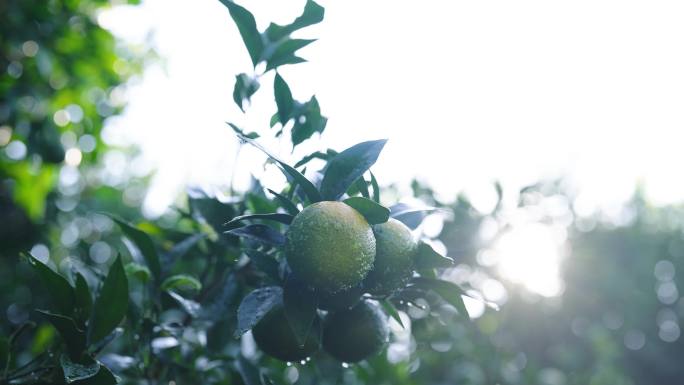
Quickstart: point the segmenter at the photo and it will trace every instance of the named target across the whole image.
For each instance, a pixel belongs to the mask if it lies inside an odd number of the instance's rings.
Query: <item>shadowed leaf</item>
[[[29,262],[37,272],[43,285],[45,286],[50,297],[54,310],[60,314],[70,316],[73,314],[75,302],[75,294],[73,288],[64,277],[54,271],[31,255],[27,254]]]
[[[235,334],[236,338],[253,328],[273,307],[283,304],[283,290],[277,286],[271,286],[257,289],[246,295],[239,306],[237,316],[238,322]]]
[[[105,337],[116,328],[125,315],[128,307],[128,283],[120,255],[111,266],[96,300],[94,306],[93,316],[89,325],[88,338],[89,343],[93,343],[98,341]]]
[[[277,246],[281,246],[285,244],[285,236],[276,230],[266,225],[260,224],[254,224],[226,231],[225,234],[247,238],[271,245]]]

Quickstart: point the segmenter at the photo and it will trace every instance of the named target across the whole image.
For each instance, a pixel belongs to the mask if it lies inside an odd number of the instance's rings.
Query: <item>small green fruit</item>
[[[283,307],[280,306],[273,309],[263,318],[259,322],[252,330],[253,337],[258,347],[266,354],[282,361],[291,362],[299,361],[305,359],[320,349],[320,321],[317,316],[307,338],[304,345],[300,346],[288,323]]]
[[[418,243],[407,226],[391,217],[387,222],[373,226],[373,230],[376,240],[376,256],[373,268],[369,273],[364,282],[365,287],[371,294],[384,296],[392,294],[396,290],[406,285],[412,274],[415,259],[418,248]]]
[[[367,301],[362,301],[349,310],[329,313],[324,320],[323,333],[323,349],[337,360],[348,363],[361,361],[380,352],[388,341],[389,335],[389,329],[386,315],[382,311],[377,304]]]
[[[373,265],[376,244],[372,229],[363,216],[353,208],[341,202],[325,201],[309,205],[295,217],[288,230],[285,251],[288,264],[294,273],[310,286],[321,291],[332,293],[351,288],[361,282]]]

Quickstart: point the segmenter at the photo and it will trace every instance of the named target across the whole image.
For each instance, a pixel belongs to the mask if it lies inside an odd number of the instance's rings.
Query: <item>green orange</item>
[[[361,214],[345,203],[333,201],[324,201],[312,204],[300,212],[293,220],[286,234],[285,254],[290,267],[297,276],[313,288],[330,293],[334,293],[351,288],[361,282],[372,268],[376,252],[376,242],[371,227]]]

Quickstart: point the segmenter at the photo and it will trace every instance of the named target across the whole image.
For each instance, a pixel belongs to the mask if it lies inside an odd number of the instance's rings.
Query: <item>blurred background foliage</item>
[[[78,270],[93,288],[119,252],[126,257],[133,303],[126,321],[141,327],[142,333],[117,340],[103,352],[100,360],[129,383],[155,383],[156,378],[172,378],[179,383],[193,382],[239,384],[245,378],[221,369],[240,351],[268,372],[274,383],[459,384],[678,384],[684,376],[680,321],[684,313],[684,302],[679,295],[677,273],[684,269],[683,208],[650,206],[639,192],[617,215],[576,213],[574,195],[561,181],[542,182],[519,191],[507,191],[505,186],[493,186],[502,199],[491,212],[477,211],[463,194],[453,201],[440,201],[430,187],[415,181],[412,192],[422,203],[445,209],[431,216],[416,230],[445,248],[458,264],[445,272],[445,277],[474,289],[472,295],[499,305],[499,312],[471,300],[472,323],[456,315],[453,308],[420,298],[401,315],[410,333],[393,322],[391,343],[382,355],[348,368],[322,357],[311,363],[284,364],[257,353],[248,336],[237,342],[230,333],[238,298],[263,277],[248,268],[233,239],[218,238],[223,222],[241,212],[266,213],[276,208],[257,181],[242,196],[226,197],[191,191],[181,205],[153,222],[140,216],[139,206],[147,176],[127,170],[136,157],[135,150],[109,147],[101,134],[107,119],[125,108],[125,87],[155,54],[144,47],[123,46],[96,23],[98,10],[109,5],[105,0],[25,1],[0,1],[0,308],[2,312],[0,358],[10,369],[21,367],[59,343],[51,326],[31,309],[48,307],[48,295],[27,263],[20,260],[17,251],[28,251],[66,276]],[[533,293],[523,282],[512,282],[502,274],[495,256],[496,243],[516,228],[535,223],[552,229],[562,240],[561,290],[549,297]],[[148,314],[146,292],[134,278],[150,279],[138,266],[141,256],[103,211],[115,213],[146,231],[167,258],[173,258],[172,270],[198,277],[210,283],[196,293],[165,294],[153,305],[157,319]],[[177,307],[187,309],[202,301],[202,314],[191,319]],[[220,274],[229,265],[235,269],[229,276]]]

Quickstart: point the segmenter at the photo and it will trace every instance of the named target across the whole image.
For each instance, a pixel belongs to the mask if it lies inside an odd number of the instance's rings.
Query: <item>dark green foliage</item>
[[[349,363],[364,360],[381,351],[389,339],[389,329],[386,316],[377,305],[368,301],[363,301],[349,310],[330,313],[324,320],[322,345],[325,351],[340,361]]]
[[[329,161],[324,177],[321,183],[321,194],[325,200],[335,200],[342,196],[352,184],[360,177],[374,164],[387,140],[377,140],[375,141],[363,142],[349,148],[338,154]]]
[[[353,197],[344,200],[344,202],[358,211],[365,217],[369,224],[378,224],[386,222],[389,218],[390,210],[369,199],[362,197]]]
[[[283,300],[283,289],[277,286],[265,287],[254,290],[243,299],[239,307],[237,314],[237,328],[235,334],[238,336],[253,328],[273,307],[282,306]]]
[[[453,259],[447,256],[444,256],[435,251],[432,247],[424,242],[419,242],[415,262],[415,266],[417,270],[436,268],[443,268],[451,266],[454,264]]]
[[[103,283],[93,307],[93,315],[90,321],[88,331],[88,340],[91,344],[102,339],[112,332],[121,321],[125,315],[128,307],[128,283],[120,255],[111,266],[108,274]]]
[[[120,227],[122,231],[139,249],[145,259],[147,266],[150,270],[155,278],[159,279],[161,272],[161,266],[158,254],[154,245],[149,235],[130,224],[118,218],[111,216],[112,220],[116,222]]]

